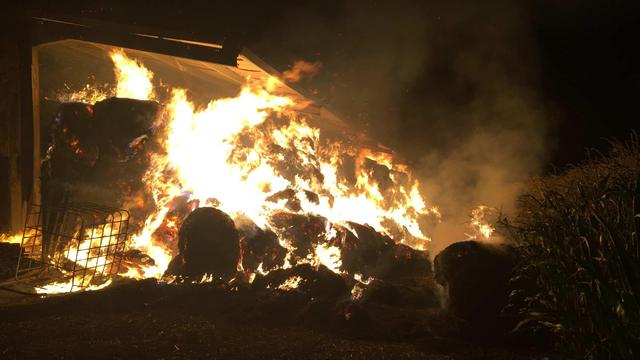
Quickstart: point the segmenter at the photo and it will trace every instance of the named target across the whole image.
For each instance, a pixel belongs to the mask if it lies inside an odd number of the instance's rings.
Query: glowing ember
[[[354,275],[354,279],[358,281],[358,282],[362,284],[367,285],[373,281],[373,278],[369,277],[365,279],[364,280],[362,274],[357,273],[355,274]]]
[[[352,300],[358,300],[362,297],[364,290],[364,288],[362,284],[358,283],[354,285],[351,291],[351,296]]]
[[[298,287],[303,279],[299,276],[293,276],[288,278],[285,282],[278,286],[278,289],[283,290],[290,290]]]
[[[353,300],[359,300],[362,296],[364,292],[365,287],[373,281],[373,278],[369,277],[365,279],[364,280],[362,274],[357,273],[355,274],[354,274],[353,278],[357,281],[352,288],[351,292],[351,296]]]
[[[75,91],[71,91],[68,85],[65,84],[65,89],[57,93],[57,100],[61,102],[79,102],[89,104],[93,104],[99,101],[105,100],[107,98],[114,95],[113,93],[104,87],[92,86],[87,84],[82,89]]]

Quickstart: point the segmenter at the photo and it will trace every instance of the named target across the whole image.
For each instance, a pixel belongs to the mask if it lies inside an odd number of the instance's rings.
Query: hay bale
[[[393,249],[395,244],[391,238],[377,232],[371,226],[349,222],[348,225],[356,234],[344,228],[346,232],[343,245],[341,249],[342,253],[342,265],[341,269],[353,274],[357,273],[362,274],[364,278],[371,277],[379,277],[384,271],[385,264],[392,256]]]
[[[345,234],[341,248],[342,254],[342,264],[341,269],[352,274],[362,274],[364,278],[371,277],[386,280],[397,280],[428,276],[431,272],[431,264],[427,252],[414,249],[402,244],[397,244],[389,237],[376,231],[372,227],[350,222],[349,227],[354,230],[356,234],[344,228]]]
[[[261,264],[263,270],[268,271],[283,266],[285,258],[287,253],[287,249],[281,246],[275,233],[269,230],[262,230],[249,219],[243,219],[239,228],[241,236],[240,244],[242,256],[242,266],[245,271],[255,272]]]
[[[295,250],[293,251],[294,257],[291,261],[294,265],[297,259],[303,259],[313,252],[313,246],[326,240],[325,230],[326,230],[327,219],[319,216],[298,214],[286,212],[279,212],[270,217],[270,222],[274,229],[276,229],[280,235],[290,243]]]
[[[180,275],[191,278],[200,278],[207,273],[221,278],[229,278],[235,274],[239,258],[239,234],[232,219],[225,213],[217,209],[209,207],[195,209],[185,220],[179,231],[179,253],[172,261],[166,273],[168,275]]]
[[[294,291],[304,293],[310,298],[338,298],[349,295],[349,289],[342,277],[328,269],[324,266],[314,267],[308,264],[301,264],[288,269],[280,269],[272,271],[264,276],[256,277],[253,283],[254,288],[259,290],[272,289],[272,290],[279,289],[287,291]],[[297,286],[289,288],[285,284],[292,279],[300,279],[295,282]]]
[[[500,312],[507,302],[509,289],[508,282],[514,265],[513,252],[511,247],[504,245],[497,245],[482,243],[475,241],[464,241],[451,244],[435,257],[434,262],[436,281],[447,289],[448,299],[447,308],[457,316],[473,322],[499,317]]]
[[[96,103],[93,107],[96,133],[101,135],[99,139],[103,153],[108,153],[112,156],[119,157],[123,160],[123,156],[130,152],[129,146],[133,140],[144,134],[150,135],[160,106],[157,102],[131,99],[115,98],[109,98]]]
[[[60,182],[72,196],[90,202],[114,206],[119,206],[124,199],[129,199],[144,191],[143,176],[149,165],[148,150],[157,148],[158,144],[154,141],[152,127],[160,106],[155,102],[126,99],[111,98],[94,104],[46,102],[42,129],[43,138],[48,140],[41,146],[48,151],[43,162],[43,197],[49,196],[47,187],[54,182]],[[60,186],[54,185],[50,192],[59,192]],[[57,202],[55,193],[51,198],[51,202]]]
[[[43,144],[47,150],[44,167],[44,174],[60,180],[72,183],[82,181],[87,181],[99,157],[100,151],[95,130],[94,108],[90,105],[79,103],[60,104],[53,113],[53,118],[48,119],[42,129],[49,132],[43,134],[43,139],[49,139],[48,144]]]

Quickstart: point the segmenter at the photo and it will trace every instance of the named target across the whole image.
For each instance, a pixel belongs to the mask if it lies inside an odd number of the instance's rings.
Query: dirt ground
[[[98,291],[51,297],[44,299],[2,292],[0,310],[0,359],[7,359],[456,359],[524,359],[536,357],[493,345],[488,347],[461,341],[433,336],[418,331],[416,336],[398,337],[391,335],[370,335],[385,333],[361,331],[348,323],[324,322],[319,318],[306,316],[304,320],[289,314],[299,312],[290,298],[282,297],[277,305],[249,292],[222,290],[212,285],[190,285],[176,286],[160,285],[151,280],[114,286]],[[377,327],[379,323],[369,323],[364,326]]]

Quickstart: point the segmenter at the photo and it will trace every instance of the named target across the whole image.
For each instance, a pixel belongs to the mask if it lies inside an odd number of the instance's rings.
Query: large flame
[[[326,238],[330,239],[330,224],[340,224],[350,221],[370,225],[378,231],[392,235],[396,241],[423,248],[428,240],[419,227],[419,217],[426,214],[437,214],[436,207],[427,207],[418,189],[419,183],[412,178],[406,167],[395,163],[390,154],[355,147],[351,144],[323,138],[321,132],[296,111],[296,104],[292,98],[277,95],[278,79],[270,78],[263,84],[248,81],[236,97],[215,99],[200,109],[191,101],[187,90],[175,88],[166,102],[164,115],[161,120],[164,131],[164,153],[154,154],[146,179],[157,210],[147,218],[143,230],[133,236],[133,246],[147,253],[157,262],[154,267],[144,269],[142,276],[160,277],[174,254],[170,246],[154,236],[154,232],[165,223],[170,204],[176,197],[186,196],[202,205],[213,204],[233,217],[245,216],[263,229],[270,227],[270,217],[279,210],[292,211],[283,199],[275,200],[271,196],[285,190],[293,191],[300,202],[296,212],[322,216],[328,220]],[[134,94],[137,99],[150,99],[153,93],[151,82],[153,75],[139,62],[129,59],[119,50],[110,54],[116,68],[118,95]],[[315,263],[323,263],[336,272],[340,262],[339,249],[323,244],[315,248]],[[355,179],[348,179],[340,170],[348,159],[354,162]],[[392,184],[383,184],[376,176],[376,168],[385,170]],[[316,194],[318,198],[310,199],[308,194]]]
[[[322,264],[336,272],[340,272],[341,258],[340,249],[328,242],[336,237],[334,224],[349,229],[347,222],[366,224],[400,242],[423,250],[429,239],[421,230],[420,219],[426,215],[439,217],[437,208],[427,205],[419,191],[419,184],[404,165],[397,163],[390,153],[363,148],[352,142],[327,137],[297,110],[299,106],[292,97],[278,95],[279,79],[269,77],[263,84],[249,78],[236,97],[214,99],[204,106],[194,104],[187,89],[173,88],[168,99],[157,99],[153,84],[154,74],[139,61],[129,58],[121,49],[110,53],[116,77],[115,96],[146,100],[154,99],[164,104],[163,115],[158,117],[157,124],[162,150],[151,155],[151,164],[144,178],[154,209],[146,218],[140,231],[132,236],[131,247],[149,255],[156,263],[139,269],[129,269],[127,277],[161,277],[175,253],[175,243],[157,235],[159,228],[170,228],[175,235],[180,224],[170,216],[172,202],[179,198],[186,198],[199,206],[213,205],[235,218],[248,218],[262,229],[270,229],[280,236],[271,223],[272,216],[280,211],[317,215],[326,219],[325,243],[317,244],[305,261],[312,264]],[[296,199],[296,206],[291,206],[287,199],[276,196],[285,191]],[[54,284],[45,292],[68,288],[68,284]],[[291,245],[282,237],[280,243],[290,250],[285,267],[291,258]],[[83,243],[73,251],[83,251]]]
[[[115,71],[117,80],[116,95],[118,97],[142,100],[148,100],[153,98],[153,86],[151,82],[153,75],[147,68],[137,61],[127,57],[123,51],[116,51],[111,52],[110,56],[115,66]]]

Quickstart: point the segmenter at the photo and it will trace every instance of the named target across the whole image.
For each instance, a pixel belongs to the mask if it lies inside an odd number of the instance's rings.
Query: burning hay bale
[[[260,294],[259,301],[255,316],[272,323],[287,323],[322,328],[333,326],[342,315],[342,308],[346,302],[349,302],[349,288],[344,278],[323,266],[315,267],[308,264],[302,264],[291,268],[274,270],[263,276],[258,274],[251,287]]]
[[[151,147],[147,142],[151,137],[153,124],[160,106],[155,102],[116,98],[109,98],[92,105],[81,103],[71,103],[49,104],[50,121],[44,123],[43,130],[48,132],[50,139],[44,146],[47,151],[44,161],[45,185],[48,180],[54,180],[62,184],[65,189],[73,194],[79,193],[78,197],[100,203],[111,203],[113,199],[125,198],[143,189],[142,179],[149,160],[144,149]]]
[[[191,278],[201,279],[207,273],[217,277],[228,278],[235,274],[239,258],[239,234],[232,219],[226,213],[211,207],[204,207],[194,210],[186,219],[179,230],[179,253],[171,262],[165,274],[170,275],[181,275]]]
[[[280,201],[285,201],[284,207],[289,210],[295,212],[302,211],[301,201],[297,194],[295,190],[289,188],[275,193],[264,199],[269,202],[276,203]],[[304,189],[304,200],[314,204],[319,204],[319,196],[315,193]]]
[[[285,201],[285,208],[294,212],[298,212],[302,210],[301,204],[299,199],[297,198],[296,193],[293,189],[286,189],[276,193],[266,198],[266,201],[276,203],[283,200]]]
[[[336,298],[349,295],[349,290],[343,278],[337,274],[331,271],[324,266],[314,267],[308,264],[303,264],[287,269],[280,269],[272,271],[263,276],[256,277],[253,283],[253,287],[257,289],[269,289],[290,290],[294,289],[307,295],[311,298],[316,298],[320,297],[327,298]]]
[[[241,251],[242,266],[244,270],[252,273],[257,272],[259,268],[263,271],[270,271],[284,265],[285,258],[287,254],[287,249],[281,246],[275,233],[269,230],[263,230],[260,228],[248,218],[240,218],[236,220],[236,224],[241,235],[240,245]]]
[[[43,130],[48,130],[50,138],[45,159],[45,174],[64,182],[86,181],[99,156],[99,151],[96,138],[93,106],[81,103],[58,104],[56,111],[52,111],[53,115],[50,121],[45,125]]]
[[[397,244],[388,236],[378,233],[371,227],[350,222],[348,226],[356,232],[357,236],[345,228],[344,243],[342,249],[342,269],[353,274],[361,274],[365,279],[370,277],[388,280],[394,280],[427,276],[431,271],[431,265],[427,253],[401,244]]]
[[[353,275],[358,274],[364,278],[375,278],[393,280],[428,276],[431,271],[431,265],[426,252],[414,249],[406,245],[398,244],[388,236],[378,232],[370,226],[349,222],[347,227],[331,224],[325,218],[318,216],[297,214],[285,212],[278,212],[270,218],[271,224],[278,232],[293,248],[293,263],[300,259],[306,259],[318,245],[334,246],[339,249],[341,261],[340,270]],[[336,232],[332,235],[327,234],[332,231]]]
[[[113,181],[122,195],[127,196],[133,192],[143,188],[142,178],[148,166],[149,159],[144,150],[152,148],[153,141],[151,141],[153,123],[159,108],[158,103],[151,101],[143,101],[130,99],[110,98],[99,102],[94,105],[94,118],[96,126],[94,130],[98,135],[97,145],[100,151],[100,161],[97,162],[93,173],[97,182]]]
[[[326,240],[326,231],[327,219],[319,216],[298,214],[283,212],[278,212],[270,218],[271,224],[280,234],[280,236],[288,241],[294,249],[293,255],[298,258],[306,258],[313,250],[313,246]]]
[[[122,262],[120,266],[120,273],[128,273],[132,269],[136,270],[139,274],[143,274],[142,268],[146,267],[150,267],[155,265],[155,261],[148,255],[137,249],[132,249],[125,252],[123,256]]]
[[[304,264],[316,273],[298,277],[315,278],[328,271],[345,287],[344,280],[377,278],[392,282],[430,275],[430,264],[425,253],[400,244],[423,245],[427,240],[418,223],[422,216],[438,213],[423,201],[418,185],[404,164],[396,163],[390,151],[353,141],[321,136],[314,119],[298,115],[294,99],[270,93],[257,84],[247,83],[236,97],[210,100],[205,110],[194,102],[192,90],[174,88],[170,91],[154,92],[153,73],[137,60],[127,58],[122,51],[111,51],[117,82],[116,90],[105,94],[116,96],[92,104],[63,104],[57,113],[50,164],[72,186],[93,188],[84,199],[101,202],[105,196],[132,211],[134,247],[145,253],[131,251],[125,258],[125,272],[131,276],[179,275],[199,281],[205,273],[228,280],[235,275],[236,282],[248,283],[266,272]],[[74,172],[74,162],[85,156],[82,181],[64,172]],[[57,165],[62,149],[66,151],[71,171]],[[193,210],[201,206],[212,206],[228,209],[236,222],[220,211],[210,208]],[[138,83],[133,86],[128,73],[135,73]],[[238,216],[247,216],[247,225],[238,223]],[[371,226],[347,222],[352,219]],[[157,115],[162,102],[162,117]]]
[[[95,130],[100,133],[106,135],[113,135],[101,137],[99,140],[103,148],[123,160],[137,149],[132,146],[132,140],[144,135],[150,135],[153,127],[154,120],[159,108],[159,104],[153,101],[144,101],[132,99],[120,98],[109,98],[93,105],[95,122],[97,127]]]
[[[446,288],[448,295],[448,309],[454,314],[473,323],[485,322],[490,319],[497,319],[502,308],[506,305],[508,296],[508,283],[514,264],[511,248],[505,245],[497,245],[481,243],[474,241],[465,241],[452,244],[436,256],[434,261],[436,278],[439,284]]]

